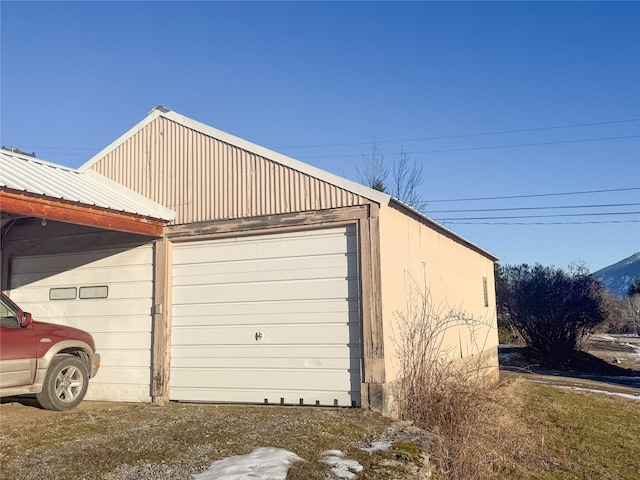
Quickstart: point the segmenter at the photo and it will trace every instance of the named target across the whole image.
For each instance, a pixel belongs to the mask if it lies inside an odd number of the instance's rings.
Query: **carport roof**
[[[130,222],[133,217],[142,223],[149,222],[160,225],[173,219],[175,212],[93,171],[89,170],[83,172],[44,161],[31,156],[6,150],[0,150],[0,211],[12,213],[22,213],[65,221],[52,213],[56,206],[66,205],[68,211],[82,211],[83,215],[91,214],[97,217],[104,217],[105,225],[92,225],[110,228],[106,214],[115,214]],[[9,206],[18,202],[24,206],[30,201],[29,212],[13,212]],[[36,200],[41,202],[40,216],[36,205]]]

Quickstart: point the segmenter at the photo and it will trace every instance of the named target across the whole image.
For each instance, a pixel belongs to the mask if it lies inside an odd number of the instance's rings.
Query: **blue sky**
[[[1,27],[0,144],[34,152],[41,158],[75,168],[144,118],[151,108],[159,104],[204,123],[353,180],[359,180],[356,167],[375,136],[388,163],[405,147],[412,161],[423,165],[422,197],[429,202],[425,213],[511,264],[527,262],[565,267],[572,262],[582,262],[593,271],[640,251],[640,213],[640,180],[640,2],[498,3],[417,2],[233,3],[205,2],[4,2],[0,3]],[[543,196],[489,200],[439,201],[524,195]],[[608,189],[592,194],[546,195]]]

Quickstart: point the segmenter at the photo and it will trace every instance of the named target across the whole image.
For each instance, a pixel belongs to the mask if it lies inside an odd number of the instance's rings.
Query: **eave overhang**
[[[104,229],[144,235],[148,236],[159,237],[163,235],[164,221],[122,212],[41,196],[27,194],[2,188],[0,192],[0,212],[21,216],[35,217],[50,220],[82,225]]]

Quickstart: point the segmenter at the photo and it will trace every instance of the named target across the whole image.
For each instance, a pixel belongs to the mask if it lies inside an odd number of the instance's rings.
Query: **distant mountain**
[[[600,280],[605,288],[621,297],[625,297],[630,286],[633,282],[636,276],[640,275],[640,251],[621,261],[597,271],[592,274]]]

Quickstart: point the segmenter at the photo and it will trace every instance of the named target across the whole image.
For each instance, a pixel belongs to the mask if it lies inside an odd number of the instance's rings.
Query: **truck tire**
[[[83,399],[87,391],[89,378],[86,366],[78,357],[72,355],[64,354],[55,356],[51,363],[45,377],[42,391],[36,394],[37,399],[42,408],[59,411],[72,409],[78,405]]]

